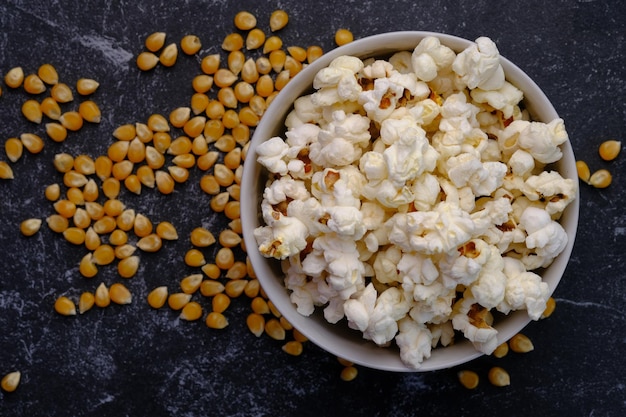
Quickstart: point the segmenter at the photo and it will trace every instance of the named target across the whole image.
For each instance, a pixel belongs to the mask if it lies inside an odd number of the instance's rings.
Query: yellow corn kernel
[[[218,138],[223,132],[223,126],[221,132],[220,129],[221,121],[217,119],[221,119],[225,111],[224,104],[217,100],[210,100],[205,111],[206,115],[210,119],[205,130],[205,136],[213,137],[217,136]],[[214,131],[217,132],[213,135],[207,135],[207,129],[211,128],[210,132]],[[213,122],[213,124],[209,123]],[[209,137],[207,137],[208,141]]]
[[[275,305],[271,300],[268,300],[267,303],[271,313],[275,316],[275,317],[280,318],[282,315],[278,310]]]
[[[290,341],[286,343],[282,346],[282,350],[286,353],[293,356],[298,356],[302,354],[303,350],[303,346],[301,342],[297,341],[293,340],[295,341]]]
[[[295,340],[299,341],[302,343],[308,341],[308,338],[295,328],[292,331],[292,332],[294,339]]]
[[[244,147],[244,150],[250,139],[250,126],[256,126],[259,120],[257,116],[253,113],[251,108],[246,106],[242,108],[239,112],[240,124],[231,129],[231,133],[236,143]],[[243,156],[243,148],[242,151],[242,158]]]
[[[148,36],[145,40],[145,47],[149,50],[153,52],[157,52],[159,50],[164,46],[166,37],[166,32],[155,32]]]
[[[270,313],[269,307],[266,300],[261,297],[257,296],[251,301],[251,308],[253,312],[261,315]]]
[[[284,10],[275,10],[271,13],[270,18],[270,28],[272,32],[278,31],[286,26],[289,20],[288,14]]]
[[[20,135],[20,139],[23,145],[30,153],[35,154],[39,153],[43,150],[44,144],[43,140],[38,135],[30,133],[24,133]]]
[[[233,51],[242,49],[244,42],[243,37],[238,33],[231,33],[225,37],[222,43],[221,47],[226,51],[232,52]]]
[[[42,220],[37,218],[31,218],[25,220],[21,222],[20,227],[20,232],[25,236],[32,236],[38,232],[42,224]]]
[[[192,141],[186,136],[180,136],[172,141],[167,151],[168,154],[176,156],[178,155],[190,153],[192,146]]]
[[[115,248],[115,252],[116,258],[120,259],[121,260],[125,259],[131,256],[135,253],[136,249],[136,247],[129,244],[124,244],[126,245],[122,245]]]
[[[526,353],[534,350],[534,346],[531,340],[526,336],[524,334],[518,333],[509,340],[509,344],[510,348],[513,352],[520,353]]]
[[[187,294],[193,294],[199,289],[202,282],[203,278],[202,274],[192,274],[182,279],[180,283],[180,287],[183,292]]]
[[[133,174],[128,175],[124,180],[124,185],[127,190],[133,193],[138,195],[141,194],[141,185],[142,185],[137,175]]]
[[[225,204],[224,211],[223,211],[227,218],[232,220],[239,219],[240,217],[240,202],[238,201],[230,201]]]
[[[83,229],[87,229],[91,223],[91,219],[85,209],[78,207],[77,207],[76,211],[73,217],[73,222],[75,226],[80,228]]]
[[[204,255],[198,250],[192,248],[185,253],[184,260],[186,265],[193,267],[199,267],[205,264],[206,262]]]
[[[111,301],[119,305],[124,305],[132,303],[132,295],[126,286],[120,283],[115,283],[111,285],[109,290],[109,294]]]
[[[143,71],[148,71],[156,67],[159,62],[159,57],[152,52],[144,51],[139,54],[136,59],[136,64],[139,69]]]
[[[348,367],[344,367],[340,373],[340,377],[343,381],[348,382],[352,381],[353,380],[357,377],[358,373],[358,369],[354,366],[346,366]]]
[[[236,298],[240,296],[244,291],[248,281],[244,279],[234,279],[227,282],[225,286],[225,292],[228,296],[232,298]]]
[[[339,46],[340,46],[344,45],[353,41],[354,39],[352,32],[347,29],[338,29],[335,34],[335,43]]]
[[[263,46],[263,52],[264,54],[268,54],[272,52],[273,51],[278,50],[282,47],[283,43],[279,36],[269,36],[271,37],[267,38]]]
[[[218,265],[206,263],[208,264],[203,265],[201,269],[207,276],[208,277],[212,279],[216,279],[220,278],[221,274],[221,270],[216,266]]]
[[[207,297],[211,297],[224,291],[225,288],[223,284],[218,281],[212,280],[203,280],[200,286],[200,291],[203,296]]]
[[[101,119],[101,110],[95,102],[91,100],[87,100],[80,103],[79,108],[79,113],[82,118],[86,121],[92,123],[100,123]]]
[[[224,164],[219,163],[214,165],[214,176],[218,184],[223,187],[227,187],[231,185],[234,181],[235,176],[233,171]]]
[[[240,201],[241,187],[239,184],[232,184],[232,185],[226,188],[226,190],[229,194],[232,199],[236,201]],[[235,230],[235,229],[231,227],[236,233],[241,234],[242,232],[240,227],[239,230]],[[239,226],[241,226],[240,223]]]
[[[246,42],[245,42],[247,50],[254,50],[259,48],[264,45],[266,39],[266,35],[261,29],[257,28],[253,28],[253,29],[249,31],[246,37]]]
[[[266,102],[266,106],[270,107],[269,106],[272,102],[277,96],[279,92],[280,91],[275,90],[265,99]]]
[[[179,236],[176,229],[172,223],[165,221],[161,221],[163,222],[158,223],[156,227],[156,232],[158,236],[162,239],[167,240],[177,240]]]
[[[245,61],[241,71],[241,77],[243,81],[250,84],[254,84],[258,80],[259,74],[255,60],[250,58]]]
[[[76,84],[76,88],[77,92],[81,95],[89,95],[94,93],[98,88],[100,84],[96,80],[87,78],[80,78]]]
[[[287,331],[289,331],[293,330],[293,327],[289,321],[283,316],[282,315],[279,319],[279,321],[282,327]]]
[[[246,287],[244,288],[244,292],[246,296],[250,298],[254,298],[258,296],[259,292],[260,285],[258,280],[256,279],[251,279],[246,283]]]
[[[109,177],[104,180],[101,186],[103,192],[105,196],[111,199],[117,198],[119,196],[120,190],[121,185],[119,180],[113,177]]]
[[[195,165],[195,157],[193,154],[189,153],[188,154],[184,154],[178,155],[177,156],[173,158],[172,163],[177,166],[182,168],[189,169],[193,168]]]
[[[507,355],[509,350],[509,344],[505,342],[501,344],[492,352],[493,356],[497,358],[501,358]]]
[[[74,302],[65,296],[60,296],[55,302],[54,307],[56,312],[62,315],[69,316],[76,315],[76,307]]]
[[[102,205],[94,201],[95,202],[86,201],[85,204],[85,209],[89,215],[92,220],[96,220],[96,221],[100,219],[104,216],[104,209]]]
[[[550,317],[553,313],[556,307],[556,302],[554,298],[550,297],[547,301],[545,310],[544,311],[541,316],[541,319],[544,319]]]
[[[128,160],[133,163],[137,163],[141,162],[145,159],[146,153],[146,145],[137,137],[129,142],[129,146],[128,150],[127,155]]]
[[[18,370],[7,374],[0,380],[0,386],[5,392],[9,393],[15,391],[19,385],[21,378],[21,374]]]
[[[212,75],[216,73],[220,65],[221,58],[220,54],[212,54],[204,57],[201,61],[201,69],[204,73],[208,75]]]
[[[56,212],[67,219],[72,218],[76,210],[76,204],[68,200],[59,200],[53,204],[53,206]]]
[[[247,275],[251,278],[256,278],[257,276],[252,266],[252,264],[249,258],[249,257],[246,256]],[[260,290],[260,284],[257,283],[257,287],[258,285]]]
[[[135,125],[136,138],[140,140],[144,144],[149,142],[153,139],[154,133],[150,127],[146,124],[138,122],[136,122]]]
[[[266,322],[265,327],[265,333],[273,339],[276,340],[284,340],[286,336],[285,329],[281,326],[279,321],[275,317]]]
[[[201,49],[202,45],[200,40],[198,36],[194,35],[185,35],[181,40],[180,44],[183,52],[188,55],[193,55],[197,53]]]
[[[48,227],[52,230],[57,233],[61,233],[65,231],[69,227],[69,223],[68,218],[62,216],[58,214],[51,214],[46,220]]]
[[[268,97],[274,90],[274,82],[272,78],[267,74],[260,76],[256,84],[256,93],[261,97]]]
[[[47,63],[40,66],[38,70],[38,75],[41,80],[45,83],[51,85],[57,84],[59,79],[58,74],[55,68],[50,64]]]
[[[156,113],[149,116],[147,123],[147,127],[154,132],[169,132],[170,128],[166,118],[160,114]]]
[[[173,293],[168,296],[168,303],[169,307],[173,310],[181,310],[185,305],[191,301],[191,294],[181,293]]]
[[[146,150],[145,159],[146,163],[151,169],[156,170],[160,168],[164,165],[165,161],[165,156],[159,151],[154,147],[150,146],[146,146]],[[169,148],[169,143],[168,146]]]
[[[215,243],[216,239],[210,231],[203,227],[198,227],[193,229],[190,235],[191,244],[197,247],[207,247]]]
[[[616,140],[607,140],[602,143],[599,147],[599,154],[602,159],[606,161],[611,161],[615,159],[619,154],[621,150],[621,142]]]
[[[238,112],[233,108],[229,108],[225,113],[222,118],[222,122],[225,128],[229,129],[233,129],[235,127],[240,124]],[[223,152],[227,152],[233,148],[235,143],[234,138],[232,138],[232,135],[223,135],[222,138],[227,137],[229,141],[229,147],[227,150],[223,150]],[[221,145],[219,139],[215,144],[216,148]],[[230,89],[229,89],[233,96],[234,98],[234,92]]]
[[[219,156],[219,153],[215,151],[210,151],[197,158],[196,165],[200,170],[206,171],[213,167]]]
[[[229,229],[224,229],[219,235],[218,241],[223,247],[227,247],[231,248],[236,246],[240,244],[242,240],[241,236]]]
[[[138,248],[145,252],[155,252],[161,249],[162,245],[162,239],[155,234],[150,234],[141,238],[137,243]]]
[[[55,183],[55,184],[48,185],[45,190],[45,195],[46,199],[53,202],[59,199],[60,195],[60,188],[59,184]]]
[[[238,78],[230,69],[220,68],[214,75],[213,79],[214,83],[217,87],[223,88],[231,86]]]
[[[135,215],[133,229],[135,235],[139,237],[143,237],[147,236],[152,233],[153,229],[153,225],[149,218],[142,214],[139,213]]]
[[[163,66],[168,67],[172,67],[176,62],[178,55],[178,48],[176,43],[171,43],[165,47],[162,51],[159,56],[159,61]]]
[[[609,186],[612,182],[612,176],[610,172],[606,169],[599,169],[592,174],[589,179],[589,184],[596,188],[605,188]]]
[[[134,164],[128,160],[124,160],[119,162],[114,163],[112,169],[112,177],[120,181],[124,180],[124,179],[133,172]]]
[[[131,124],[124,124],[119,126],[113,131],[112,136],[121,141],[130,141],[136,137],[136,129],[135,125]]]
[[[206,117],[202,116],[196,116],[191,118],[185,123],[183,127],[183,131],[190,137],[194,138],[198,136],[203,132],[206,121]]]
[[[63,180],[64,184],[68,187],[83,187],[89,181],[85,175],[73,170],[68,170],[70,171],[65,172],[63,176]]]
[[[307,57],[307,50],[299,46],[289,46],[291,47],[287,47],[287,50],[290,56],[291,56],[299,62],[302,62],[306,61]]]
[[[111,173],[113,162],[108,156],[102,155],[97,157],[94,163],[95,173],[98,178],[103,181],[107,178],[111,176]]]
[[[165,286],[161,286],[155,288],[148,294],[147,299],[148,304],[153,308],[158,309],[163,307],[168,299],[168,288]]]
[[[126,157],[129,148],[130,142],[128,141],[117,141],[110,145],[107,151],[107,155],[109,159],[113,162],[118,162],[123,161]]]
[[[6,85],[11,88],[17,88],[21,86],[24,80],[24,73],[22,67],[14,67],[5,74],[4,80]]]
[[[228,202],[230,197],[228,192],[225,191],[218,194],[213,197],[210,202],[210,208],[215,212],[223,212]]]
[[[101,283],[97,288],[94,295],[94,301],[95,305],[102,308],[106,307],[110,304],[111,300],[109,290],[105,284]]]
[[[502,387],[510,385],[510,376],[507,371],[500,367],[492,367],[488,373],[488,378],[491,384],[498,387]]]
[[[275,86],[276,90],[282,90],[290,80],[292,76],[287,68],[286,69],[280,72],[276,77],[275,82]]]
[[[98,186],[93,178],[89,178],[83,189],[83,192],[82,192],[85,203],[88,202],[93,202],[98,199],[99,194],[99,190]]]
[[[37,124],[41,123],[43,114],[39,102],[33,99],[25,100],[22,105],[21,110],[22,114],[30,121]]]
[[[111,263],[115,260],[115,256],[113,247],[107,244],[103,244],[94,250],[93,255],[93,262],[97,265],[107,265]]]
[[[78,307],[79,305],[79,313],[82,314],[86,313],[88,311],[93,307],[95,303],[95,299],[94,295],[90,292],[83,292],[80,297],[79,300]]]
[[[128,234],[124,231],[120,229],[116,229],[110,234],[109,239],[109,243],[114,246],[119,246],[128,243]]]
[[[155,171],[155,180],[157,188],[162,194],[169,194],[173,193],[175,181],[174,180],[169,173],[161,170]]]
[[[69,111],[64,113],[60,116],[59,121],[67,130],[73,131],[77,131],[81,129],[83,125],[83,118],[79,112],[73,111]],[[97,123],[99,122],[94,122]]]
[[[22,141],[17,138],[13,137],[6,140],[5,145],[5,152],[7,156],[11,162],[15,162],[20,159],[23,153],[23,149],[24,145],[23,145]]]
[[[209,149],[208,144],[204,136],[203,135],[199,135],[193,139],[192,143],[192,147],[191,149],[192,155],[199,156],[205,155],[205,154],[209,152]],[[195,157],[194,159],[194,165],[195,163]]]
[[[84,197],[82,191],[77,187],[70,187],[66,192],[66,199],[70,201],[76,205],[77,206],[84,205],[85,203]]]
[[[212,307],[213,311],[219,313],[223,313],[229,306],[231,302],[230,297],[229,296],[223,293],[218,293],[213,297],[212,302]]]
[[[206,91],[197,92],[192,95],[190,102],[190,108],[194,115],[197,115],[205,111],[207,107],[210,100],[206,94],[203,93]],[[193,88],[197,91],[196,87]]]
[[[105,215],[94,223],[92,227],[94,231],[100,235],[108,234],[115,230],[117,224],[115,219],[109,216]]]
[[[175,109],[169,114],[169,121],[171,125],[178,128],[182,128],[189,119],[191,114],[191,108],[183,106]]]
[[[216,312],[210,312],[207,316],[206,320],[206,324],[209,328],[218,329],[222,329],[228,326],[228,321],[224,315],[220,313]]]
[[[240,51],[233,51],[229,53],[227,58],[227,62],[229,70],[234,74],[238,76],[242,70],[244,63],[246,59],[244,54]]]
[[[95,163],[93,159],[87,155],[82,154],[77,156],[74,160],[73,163],[74,170],[84,175],[90,175],[95,173]]]
[[[237,29],[245,31],[245,30],[249,30],[254,28],[257,24],[257,20],[255,16],[251,13],[247,11],[240,11],[235,15],[234,20],[234,24]]]
[[[284,50],[280,49],[276,49],[271,52],[270,53],[268,58],[273,71],[277,73],[281,72],[285,64],[287,55]]]
[[[67,103],[73,101],[74,97],[72,92],[68,85],[63,83],[58,83],[52,87],[50,91],[50,94],[53,99],[59,103]]]
[[[231,170],[236,169],[241,163],[241,148],[234,148],[227,153],[224,157],[224,162],[223,166]],[[234,172],[233,175],[234,177]]]
[[[153,169],[147,165],[143,165],[137,168],[136,175],[142,185],[146,186],[150,188],[154,188],[156,184],[155,175]]]
[[[123,278],[132,278],[137,272],[139,267],[140,259],[138,256],[129,256],[119,261],[117,266],[118,274]]]
[[[23,83],[23,87],[26,92],[30,94],[40,94],[46,91],[46,87],[41,79],[35,74],[29,74],[24,78]],[[56,100],[60,102],[57,98],[53,96]]]
[[[184,306],[179,317],[184,320],[189,321],[194,321],[199,319],[202,317],[203,311],[201,306],[198,302],[192,301]]]
[[[256,337],[260,337],[264,333],[265,323],[265,319],[262,315],[255,313],[251,313],[247,316],[246,323],[248,328]]]
[[[93,230],[93,227],[88,227],[85,233],[85,243],[84,241],[85,246],[88,250],[92,251],[96,249],[102,244],[100,236]]]
[[[250,99],[249,105],[252,110],[257,116],[261,117],[264,113],[267,107],[267,104],[265,99],[259,95],[256,95]]]
[[[209,174],[203,176],[200,181],[200,186],[202,190],[206,193],[210,195],[217,195],[220,191],[220,186],[216,179],[214,175]]]
[[[39,106],[42,113],[52,120],[58,120],[62,113],[62,111],[58,103],[51,97],[47,97],[42,100]]]
[[[92,253],[87,253],[81,260],[79,264],[79,273],[86,278],[91,278],[95,276],[98,272],[97,265],[93,261],[93,257]]]

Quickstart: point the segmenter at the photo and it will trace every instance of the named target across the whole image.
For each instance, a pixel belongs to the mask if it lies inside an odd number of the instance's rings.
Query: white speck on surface
[[[558,304],[567,304],[582,308],[598,309],[610,314],[614,317],[620,319],[624,319],[626,316],[625,312],[616,308],[603,304],[594,302],[582,301],[578,301],[560,298],[554,299]]]
[[[120,66],[124,65],[133,59],[133,54],[130,52],[114,45],[114,39],[109,37],[94,35],[83,35],[78,38],[78,40],[81,44],[86,47],[92,48],[101,52],[107,60],[116,65]]]

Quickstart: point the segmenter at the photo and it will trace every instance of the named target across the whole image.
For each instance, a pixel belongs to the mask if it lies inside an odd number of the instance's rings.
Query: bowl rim
[[[378,370],[400,372],[423,372],[449,368],[468,362],[482,355],[470,342],[464,339],[451,346],[433,349],[430,357],[424,360],[419,369],[410,368],[401,361],[398,350],[378,347],[371,341],[354,337],[338,337],[340,333],[350,332],[344,320],[334,325],[327,322],[319,314],[320,309],[316,307],[317,320],[299,314],[289,298],[289,293],[280,277],[272,277],[274,272],[270,264],[278,261],[266,258],[259,252],[253,232],[261,223],[258,210],[260,204],[259,191],[264,188],[264,184],[258,184],[262,169],[257,161],[256,149],[259,144],[284,131],[284,119],[293,106],[294,100],[312,89],[312,80],[319,70],[328,66],[333,59],[343,55],[357,56],[362,59],[383,55],[403,50],[412,51],[422,38],[433,36],[458,53],[475,42],[449,34],[426,31],[398,31],[368,36],[331,50],[306,67],[289,82],[275,98],[255,129],[246,156],[248,163],[244,163],[241,185],[241,217],[244,241],[253,243],[247,245],[247,253],[261,285],[269,298],[290,323],[312,342],[333,355],[346,359],[356,364]],[[515,64],[501,55],[500,60],[507,80],[523,91],[526,108],[534,119],[546,123],[559,117],[551,102],[535,82]],[[548,283],[550,295],[552,294],[565,272],[573,249],[578,223],[580,197],[577,189],[576,197],[565,210],[560,222],[568,235],[568,242],[565,248],[552,264],[541,273],[543,280]],[[498,331],[498,343],[504,342],[523,329],[531,320],[524,310],[510,312],[505,319],[494,326]],[[560,146],[564,157],[556,164],[563,177],[577,179],[575,160],[570,140]]]

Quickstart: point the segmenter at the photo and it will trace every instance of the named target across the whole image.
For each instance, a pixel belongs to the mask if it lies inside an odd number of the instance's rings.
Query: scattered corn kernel
[[[153,308],[158,309],[164,306],[168,298],[168,288],[165,286],[161,286],[154,289],[148,294],[147,299],[148,304]]]
[[[9,393],[15,391],[19,385],[21,378],[21,374],[18,370],[5,375],[0,382],[0,386],[5,392]]]
[[[132,295],[130,291],[129,291],[127,287],[120,283],[115,283],[111,285],[109,290],[109,294],[111,301],[117,304],[122,305],[130,304],[132,301]]]
[[[189,321],[194,321],[199,319],[202,317],[203,311],[201,305],[195,301],[191,301],[185,305],[182,309],[181,313],[179,317],[184,320]]]
[[[55,302],[54,307],[56,312],[60,314],[65,316],[69,316],[76,315],[76,307],[74,302],[65,296],[60,296]]]
[[[22,114],[30,121],[37,124],[41,123],[43,114],[39,102],[33,99],[25,100],[22,105],[21,110]]]
[[[610,172],[606,169],[599,169],[592,174],[589,179],[589,184],[596,188],[607,188],[612,182],[612,176]]]
[[[547,301],[545,310],[544,311],[541,316],[542,320],[543,319],[550,317],[553,313],[556,307],[556,302],[554,298],[550,297]]]
[[[191,301],[191,294],[181,293],[174,293],[168,296],[168,303],[169,307],[173,310],[181,310],[185,305]]]
[[[303,350],[303,346],[301,342],[293,340],[294,341],[289,341],[282,346],[282,350],[288,354],[294,356],[299,356],[302,354]]]
[[[23,83],[23,87],[26,92],[30,94],[40,94],[46,91],[46,87],[41,79],[35,74],[29,74],[24,78]],[[57,99],[53,94],[55,100]]]
[[[353,41],[354,39],[352,32],[347,29],[338,29],[335,34],[335,43],[339,46],[340,46],[344,45]]]
[[[206,320],[206,324],[209,328],[218,329],[222,329],[228,326],[228,321],[224,315],[220,313],[216,312],[210,312],[207,316]]]
[[[286,26],[289,20],[288,13],[283,10],[275,10],[271,13],[269,22],[270,24],[270,28],[272,32],[278,31]]]
[[[110,304],[111,300],[109,290],[105,284],[101,283],[97,288],[94,295],[94,301],[95,305],[102,308],[106,307]]]
[[[216,279],[220,278],[221,274],[221,270],[220,269],[217,265],[208,263],[204,265],[203,265],[201,269],[207,276],[208,277],[212,279]]]
[[[509,344],[505,342],[501,344],[492,352],[493,356],[497,358],[501,358],[507,355],[509,350]]]
[[[145,252],[156,252],[161,249],[162,245],[162,241],[160,237],[156,234],[150,234],[141,238],[137,243],[138,248]]]
[[[473,371],[469,370],[462,370],[457,373],[458,380],[465,388],[470,389],[474,389],[478,386],[479,382],[479,377],[477,373]]]
[[[255,16],[251,13],[247,11],[240,11],[235,15],[234,20],[234,24],[237,29],[242,30],[249,30],[254,28],[257,24],[257,20]]]
[[[185,264],[191,267],[199,267],[207,263],[203,254],[203,253],[196,249],[192,248],[185,253],[184,260]]]
[[[202,59],[201,64],[201,69],[205,74],[210,75],[214,74],[218,69],[220,64],[221,56],[218,54],[213,54],[206,56]]]
[[[248,281],[244,279],[232,279],[226,283],[225,288],[225,292],[228,296],[232,298],[236,298],[240,296],[244,291],[246,287]]]
[[[200,290],[201,294],[206,297],[211,297],[224,291],[225,288],[223,284],[218,281],[212,280],[205,280],[201,282]]]
[[[90,100],[86,100],[80,103],[78,112],[83,119],[88,122],[93,123],[100,123],[101,119],[101,112],[99,107],[94,101]]]
[[[117,266],[118,272],[119,275],[124,278],[131,278],[136,275],[139,267],[140,262],[140,258],[137,256],[129,256],[120,260]]]
[[[42,220],[38,218],[33,218],[22,221],[20,225],[20,229],[21,233],[25,236],[32,236],[38,232],[42,224]]]
[[[213,311],[219,313],[223,313],[229,306],[231,302],[230,297],[227,295],[223,293],[218,293],[213,297],[212,302],[212,307]]]
[[[81,95],[89,95],[94,93],[98,88],[100,84],[96,80],[87,78],[80,78],[76,84],[76,88],[77,92]]]
[[[518,333],[509,340],[509,344],[510,348],[513,352],[520,353],[526,353],[535,350],[532,341],[526,336],[524,334]]]
[[[264,45],[266,38],[265,34],[262,30],[258,28],[254,28],[248,32],[246,39],[246,50],[254,50],[259,48]]]
[[[248,328],[256,337],[260,337],[264,333],[265,323],[265,318],[260,314],[255,313],[251,313],[247,316],[246,323]]]
[[[202,282],[203,278],[202,274],[192,274],[182,279],[180,283],[181,290],[185,293],[190,294],[194,293],[199,289]]]
[[[14,178],[14,174],[12,169],[9,164],[8,164],[4,161],[0,161],[0,178],[3,179],[12,179]]]
[[[265,327],[265,333],[273,339],[278,340],[284,340],[286,336],[285,329],[281,326],[279,321],[275,317],[266,322]]]
[[[599,154],[602,159],[606,161],[611,161],[615,159],[619,154],[621,150],[621,142],[616,140],[608,140],[604,142],[599,146]]]
[[[163,66],[168,67],[172,67],[176,62],[178,55],[178,48],[176,43],[171,43],[163,49],[159,56],[159,61]]]
[[[226,51],[230,51],[239,50],[243,48],[244,42],[243,37],[238,33],[231,33],[225,37],[222,43],[221,47]]]
[[[38,135],[30,133],[24,133],[20,135],[20,139],[24,147],[32,154],[36,154],[42,151],[44,147],[44,143],[42,139]]]
[[[51,88],[50,93],[51,97],[59,103],[67,103],[73,101],[74,97],[72,91],[67,84],[62,83],[58,83]]]
[[[498,387],[502,387],[510,385],[510,376],[507,371],[500,367],[492,367],[488,373],[488,378],[491,384]]]
[[[21,86],[24,80],[24,73],[22,67],[14,67],[5,74],[4,80],[6,85],[11,88],[17,88]]]
[[[177,240],[179,236],[176,229],[172,223],[165,221],[161,221],[163,222],[158,223],[156,228],[156,232],[158,236],[162,239],[167,240]]]
[[[348,366],[343,368],[340,374],[340,378],[344,381],[349,382],[353,380],[357,377],[358,373],[358,369],[354,366]]]
[[[94,295],[90,292],[83,292],[80,297],[79,300],[79,314],[83,314],[88,311],[93,307],[95,303],[95,299]]]
[[[198,36],[194,35],[187,35],[182,38],[181,43],[181,48],[185,54],[189,55],[193,55],[197,53],[201,49],[202,45],[200,40]]]

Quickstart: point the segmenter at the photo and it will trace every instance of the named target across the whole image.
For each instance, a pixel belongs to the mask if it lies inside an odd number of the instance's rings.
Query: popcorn
[[[403,363],[417,370],[435,347],[452,345],[458,331],[482,353],[490,353],[499,345],[491,311],[505,313],[525,309],[530,318],[537,321],[544,309],[550,290],[533,269],[548,267],[567,245],[567,236],[558,219],[577,194],[577,182],[544,168],[562,157],[560,146],[569,139],[561,119],[546,123],[524,120],[520,105],[522,92],[505,80],[498,51],[491,39],[478,37],[475,44],[457,54],[433,37],[425,37],[413,51],[397,52],[388,60],[339,57],[314,77],[314,93],[298,98],[287,117],[285,139],[273,137],[258,147],[258,161],[270,172],[261,207],[265,224],[254,231],[261,254],[281,260],[287,288],[299,314],[310,315],[319,306],[330,323],[345,322],[379,346],[398,345]]]

